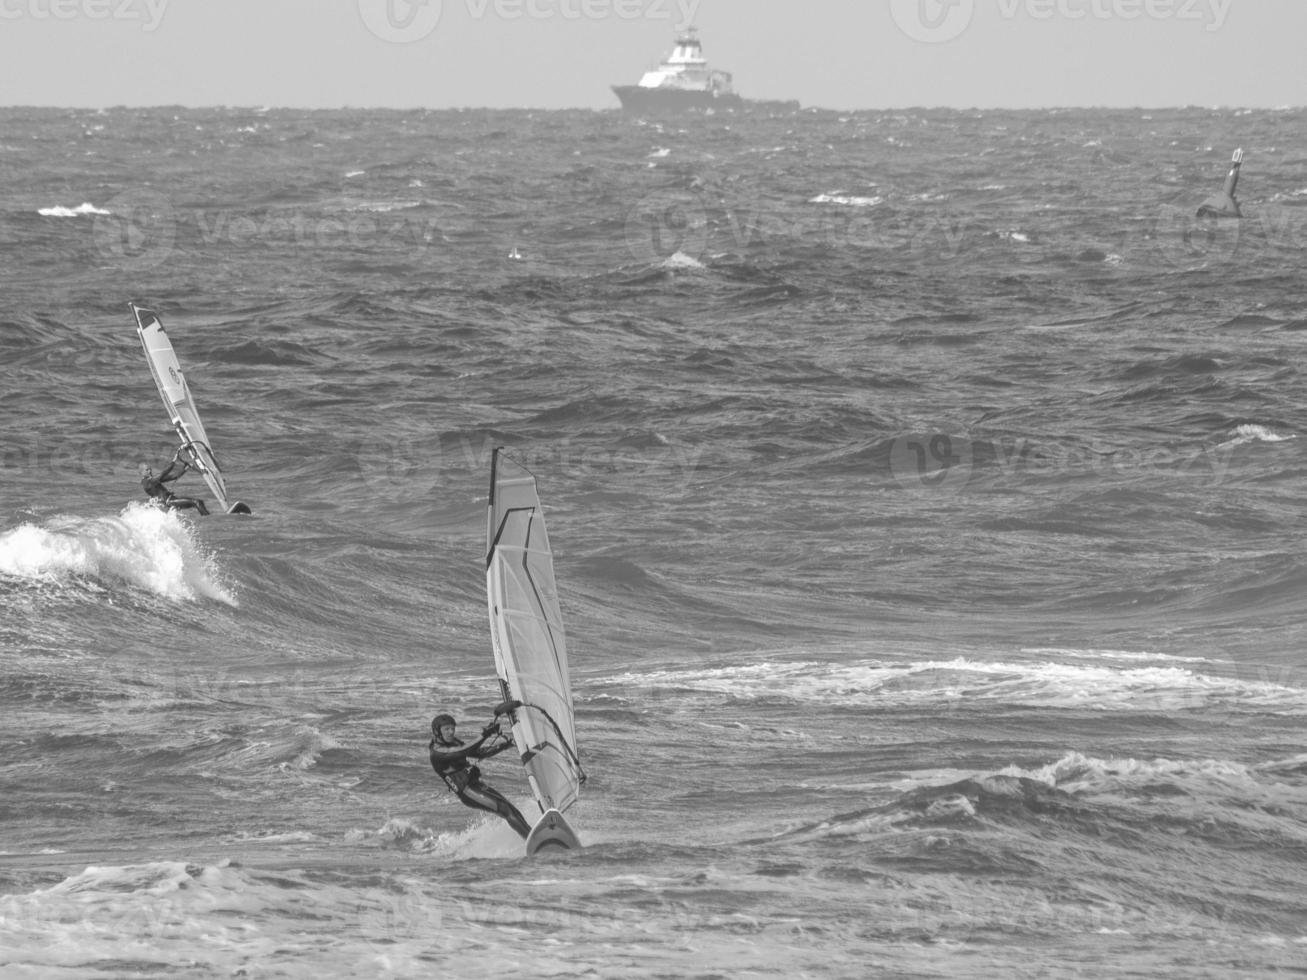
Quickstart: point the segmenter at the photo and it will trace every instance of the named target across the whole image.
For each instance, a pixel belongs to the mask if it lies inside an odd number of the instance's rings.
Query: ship
[[[678,34],[672,52],[654,69],[647,71],[636,85],[613,85],[612,89],[626,111],[644,113],[675,112],[698,110],[729,110],[794,111],[800,107],[797,101],[744,99],[734,91],[731,73],[708,67],[695,27],[690,27]]]

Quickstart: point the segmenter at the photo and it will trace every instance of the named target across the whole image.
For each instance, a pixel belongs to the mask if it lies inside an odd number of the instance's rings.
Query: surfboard
[[[128,303],[136,319],[138,333],[151,373],[172,425],[181,441],[187,462],[202,476],[224,513],[248,515],[253,512],[245,502],[229,500],[224,476],[200,417],[187,381],[171,343],[157,314],[134,303]]]
[[[575,718],[565,638],[550,545],[534,476],[520,464],[497,448],[492,457],[487,533],[486,578],[490,628],[495,665],[504,702],[495,713],[510,715],[514,742],[541,814],[527,841],[528,856],[542,849],[576,849],[583,845],[562,815],[576,802],[586,777],[575,747]]]
[[[583,845],[563,816],[558,810],[550,809],[543,814],[532,830],[526,841],[526,852],[529,857],[542,852],[579,849]]]

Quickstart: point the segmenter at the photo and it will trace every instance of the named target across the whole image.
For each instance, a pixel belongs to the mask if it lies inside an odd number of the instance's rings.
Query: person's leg
[[[195,509],[203,516],[208,516],[207,509],[201,500],[174,496],[168,502],[167,506],[171,509],[182,510]]]
[[[497,814],[507,822],[524,840],[529,836],[530,828],[525,819],[512,803],[500,793],[482,782],[466,786],[459,796],[465,805]]]

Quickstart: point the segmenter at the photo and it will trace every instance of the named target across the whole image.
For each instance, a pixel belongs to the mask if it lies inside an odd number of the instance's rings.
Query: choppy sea
[[[29,978],[605,977],[610,978],[1260,977],[1307,974],[1307,442],[1307,112],[1287,111],[829,112],[646,121],[611,112],[162,110],[0,109],[0,977]],[[442,707],[478,727],[497,698],[483,591],[484,512],[491,450],[500,444],[535,472],[548,517],[570,646],[580,751],[591,778],[571,816],[584,850],[527,860],[512,830],[450,798],[425,759],[428,721]],[[252,518],[165,513],[143,505],[136,466],[164,462],[174,443],[135,333],[129,300],[154,308],[167,327],[235,496],[253,506]],[[1222,183],[1234,148],[1243,147],[1242,220],[1201,224],[1192,214]],[[490,781],[533,813],[520,767],[505,755],[483,766]]]

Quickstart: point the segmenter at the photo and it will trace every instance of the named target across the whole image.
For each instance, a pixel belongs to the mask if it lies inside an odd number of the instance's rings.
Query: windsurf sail
[[[534,476],[497,448],[492,459],[487,542],[487,593],[494,658],[505,703],[498,711],[511,710],[513,738],[541,812],[564,811],[576,801],[585,775],[575,748],[575,721],[564,632],[549,541]]]
[[[154,312],[132,303],[131,308],[136,318],[138,332],[155,382],[172,424],[181,441],[185,459],[203,478],[225,512],[234,506],[229,502],[223,473],[211,446],[175,352],[159,318]]]

